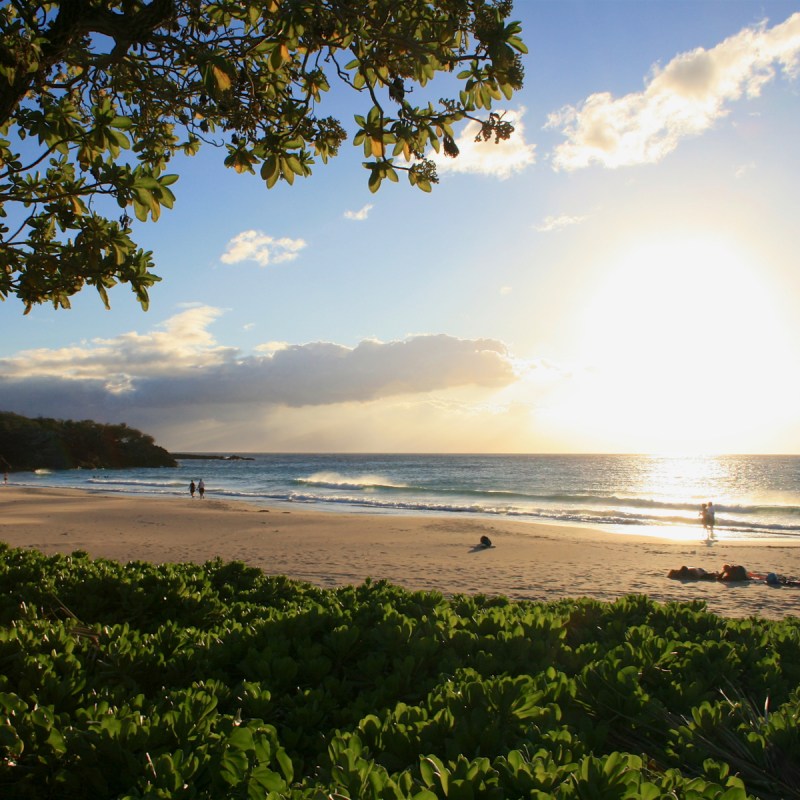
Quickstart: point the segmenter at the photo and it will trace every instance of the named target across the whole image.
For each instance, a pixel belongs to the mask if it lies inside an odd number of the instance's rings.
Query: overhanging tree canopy
[[[509,97],[522,83],[520,27],[508,22],[511,0],[149,0],[64,0],[34,4],[24,0],[10,0],[0,8],[0,252],[0,297],[18,296],[28,312],[33,304],[50,302],[56,307],[70,307],[70,297],[87,284],[95,287],[108,307],[107,288],[126,281],[146,309],[149,289],[157,280],[151,253],[140,249],[132,238],[132,218],[155,221],[175,201],[171,188],[178,176],[165,171],[175,154],[195,155],[203,142],[226,149],[225,165],[239,172],[259,173],[268,187],[310,174],[314,163],[335,156],[346,135],[339,120],[321,114],[323,96],[338,80],[365,98],[365,114],[356,116],[355,144],[363,146],[371,191],[404,170],[410,183],[428,192],[437,178],[434,164],[423,156],[429,147],[457,156],[452,124],[482,112],[482,138],[507,138],[513,128],[491,109],[493,101]],[[458,97],[415,107],[409,90],[447,71],[462,81]]]

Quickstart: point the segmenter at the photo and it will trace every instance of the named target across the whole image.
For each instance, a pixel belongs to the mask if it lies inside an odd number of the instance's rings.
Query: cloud
[[[277,351],[285,349],[291,346],[290,343],[282,341],[267,341],[269,342],[261,343],[254,348],[255,352],[262,354],[272,354]]]
[[[357,211],[348,210],[344,212],[344,217],[349,220],[361,221],[366,220],[373,206],[374,205],[368,203]]]
[[[198,306],[181,312],[147,334],[128,332],[112,339],[94,339],[86,346],[72,346],[53,349],[40,348],[22,351],[15,356],[0,359],[0,381],[9,380],[31,381],[37,379],[62,380],[72,387],[83,381],[96,381],[102,386],[106,383],[118,385],[124,373],[126,383],[140,376],[169,375],[225,363],[235,358],[239,350],[218,345],[206,328],[222,314],[221,310],[207,306]]]
[[[441,153],[432,152],[427,155],[435,162],[440,173],[465,173],[480,174],[505,179],[535,163],[535,144],[528,144],[525,140],[525,130],[522,118],[525,112],[524,107],[517,110],[507,110],[503,118],[514,125],[515,130],[510,139],[496,143],[494,139],[474,141],[481,128],[480,124],[474,121],[469,121],[455,140],[459,150],[458,158],[450,158]]]
[[[554,150],[553,164],[556,169],[575,170],[595,163],[609,168],[658,162],[675,149],[683,138],[702,134],[729,112],[729,104],[744,97],[757,97],[765,85],[774,79],[778,66],[790,78],[796,77],[800,58],[800,13],[795,13],[784,22],[768,29],[764,23],[752,28],[746,28],[709,50],[702,48],[678,55],[663,68],[655,66],[643,92],[632,93],[616,99],[608,92],[592,94],[579,106],[568,106],[549,117],[547,127],[561,129],[567,139]]]
[[[252,230],[247,230],[240,233],[229,241],[227,248],[220,258],[223,263],[233,264],[245,261],[255,261],[262,267],[271,264],[277,264],[297,259],[299,252],[308,245],[303,239],[275,238],[260,231]]]
[[[109,421],[123,421],[154,433],[170,426],[205,420],[257,420],[271,408],[325,407],[343,403],[360,404],[392,397],[420,395],[467,386],[492,389],[509,385],[516,380],[514,365],[503,343],[488,339],[465,340],[446,335],[421,335],[390,342],[369,340],[352,347],[326,342],[302,344],[267,343],[261,352],[245,357],[236,349],[219,345],[206,328],[222,313],[216,308],[200,307],[183,311],[149,334],[128,333],[112,339],[97,339],[85,345],[53,350],[28,350],[0,360],[0,386],[4,409],[24,414]]]
[[[557,231],[582,222],[587,218],[584,216],[573,216],[565,215],[555,216],[549,215],[538,225],[534,226],[536,231],[543,232],[550,232]]]

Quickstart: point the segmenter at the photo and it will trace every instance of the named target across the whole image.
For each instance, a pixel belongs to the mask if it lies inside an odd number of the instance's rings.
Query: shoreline
[[[716,581],[681,582],[667,578],[668,571],[686,565],[718,571],[724,563],[742,564],[752,572],[800,577],[800,543],[770,540],[702,540],[702,528],[697,539],[677,540],[633,533],[604,533],[592,528],[564,524],[440,515],[309,510],[289,504],[264,507],[236,500],[108,494],[71,488],[0,486],[0,541],[12,547],[32,548],[48,554],[86,551],[90,556],[121,561],[177,562],[240,561],[263,570],[327,588],[382,579],[411,590],[438,591],[445,595],[462,594],[504,595],[512,600],[550,601],[577,596],[609,602],[629,594],[645,594],[660,602],[703,600],[714,613],[732,617],[759,615],[775,619],[800,615],[800,588],[768,586],[761,581],[728,584]],[[494,546],[486,550],[478,546],[481,535],[489,536]]]
[[[176,471],[163,469],[38,471],[19,474],[14,486],[37,488],[72,488],[93,492],[158,497],[180,497],[188,493],[189,482],[204,477],[214,498],[269,507],[278,504],[330,513],[441,515],[584,527],[600,532],[695,541],[701,528],[698,483],[706,486],[702,496],[717,495],[717,537],[739,541],[800,542],[800,480],[792,491],[782,481],[771,456],[708,456],[697,459],[680,457],[677,466],[658,457],[605,455],[571,456],[528,455],[523,457],[488,455],[467,457],[454,454],[412,457],[404,454],[360,455],[320,453],[310,454],[262,454],[250,454],[256,465],[231,465],[227,456],[216,457],[197,470],[195,461],[179,462]],[[653,469],[668,472],[666,492],[641,477]],[[795,455],[784,468],[800,469],[800,455]],[[692,479],[675,477],[685,473]]]
[[[407,507],[360,505],[355,503],[321,502],[306,502],[302,500],[250,498],[216,491],[206,496],[216,501],[237,506],[250,506],[256,510],[299,510],[313,514],[327,515],[348,514],[353,515],[427,517],[442,519],[506,523],[534,527],[539,526],[587,530],[604,537],[640,537],[649,540],[695,543],[703,539],[697,536],[703,532],[701,522],[669,525],[648,525],[637,523],[630,524],[564,520],[523,513],[492,513],[485,511],[454,511]],[[169,492],[126,491],[111,489],[107,487],[89,488],[75,486],[39,485],[28,483],[8,483],[7,487],[25,491],[76,491],[91,496],[124,497],[132,499],[179,500],[187,495],[184,488]],[[800,536],[773,532],[749,533],[736,529],[718,528],[714,543],[765,545],[773,544],[800,547]]]

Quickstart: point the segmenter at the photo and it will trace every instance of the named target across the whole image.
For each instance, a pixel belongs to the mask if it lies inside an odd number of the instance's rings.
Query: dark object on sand
[[[700,567],[691,567],[683,566],[679,569],[671,569],[668,573],[668,577],[672,579],[683,580],[717,580],[717,573],[709,572]]]
[[[721,581],[742,581],[749,580],[750,576],[744,566],[740,565],[731,565],[725,564],[722,571],[718,576]]]
[[[487,548],[492,547],[492,543],[489,537],[485,535],[483,535],[480,539],[480,545],[485,548]]]
[[[800,587],[800,580],[780,575],[774,572],[770,572],[766,574],[750,572],[742,565],[733,565],[725,564],[720,572],[709,572],[700,567],[691,567],[683,566],[678,569],[671,569],[668,573],[669,578],[679,580],[717,580],[726,582],[761,581],[772,587]]]

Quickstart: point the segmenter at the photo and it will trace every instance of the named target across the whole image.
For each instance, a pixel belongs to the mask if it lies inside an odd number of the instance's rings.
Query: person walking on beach
[[[190,494],[192,499],[193,499],[195,494],[196,488],[194,481],[192,480],[190,483],[189,488]]]
[[[203,479],[200,479],[197,488],[199,495],[200,499],[204,498],[205,487]]]
[[[706,515],[707,525],[709,532],[709,538],[714,538],[715,514],[715,510],[712,502],[708,501],[706,508]]]

